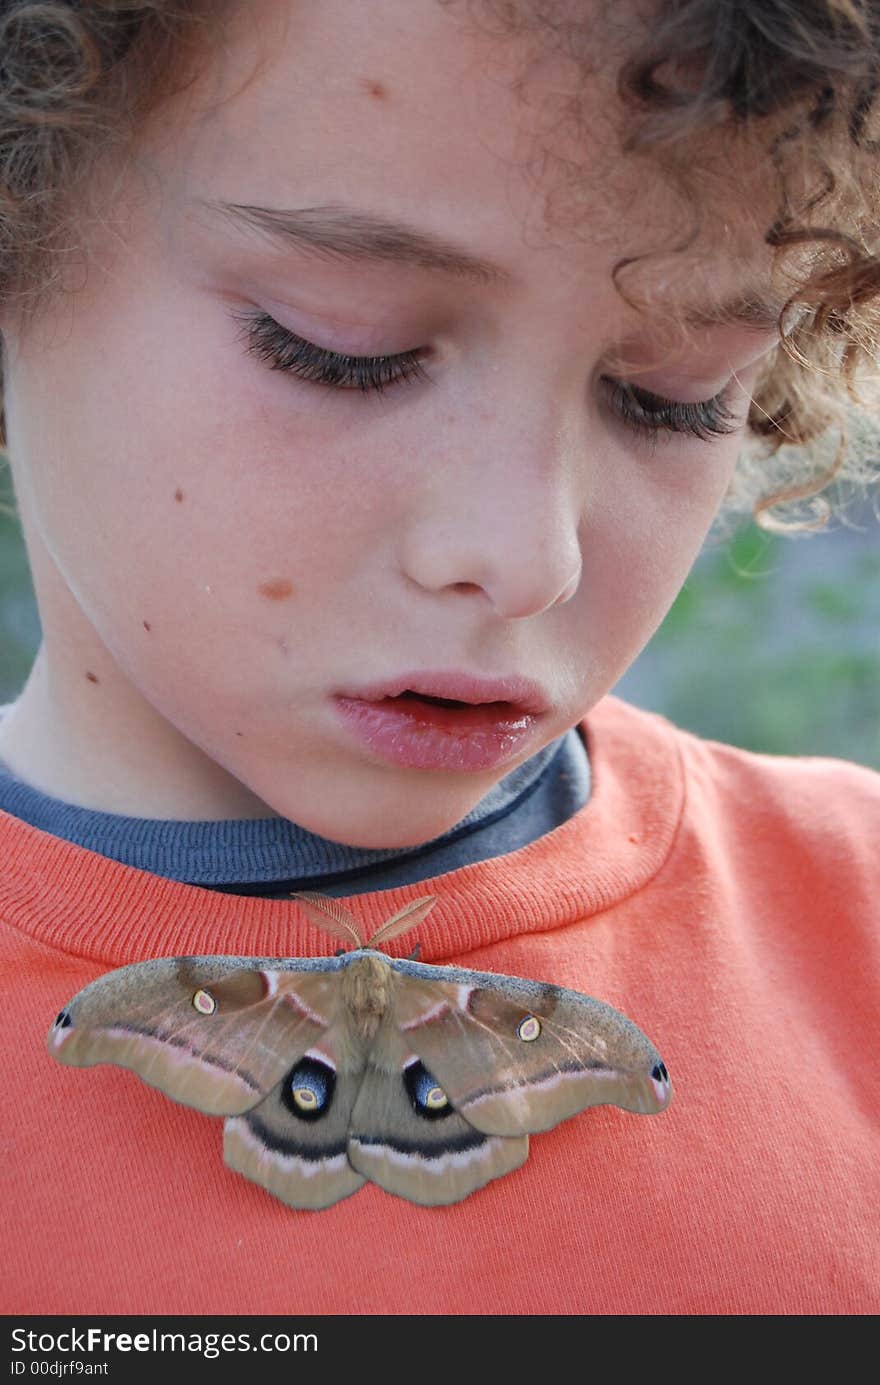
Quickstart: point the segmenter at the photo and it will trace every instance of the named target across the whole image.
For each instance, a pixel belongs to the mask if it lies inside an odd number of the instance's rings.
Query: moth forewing
[[[237,1115],[254,1107],[276,1085],[294,1060],[322,1035],[337,1004],[332,978],[308,960],[281,970],[270,969],[279,960],[218,957],[160,959],[119,969],[99,978],[79,992],[58,1016],[46,1040],[50,1052],[59,1062],[78,1067],[107,1062],[128,1069],[175,1100],[211,1115]],[[338,965],[336,959],[327,959],[330,971]]]
[[[442,970],[396,960],[391,964],[399,978],[396,1008],[414,1052],[433,1073],[463,1117],[484,1133],[509,1136],[543,1132],[591,1105],[613,1104],[638,1113],[657,1113],[671,1101],[671,1084],[656,1049],[634,1023],[610,1006],[585,995],[549,984],[459,969]]]

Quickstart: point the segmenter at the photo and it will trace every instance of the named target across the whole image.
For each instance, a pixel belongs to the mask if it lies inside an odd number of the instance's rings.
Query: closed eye
[[[327,350],[289,331],[263,311],[231,313],[243,327],[238,339],[247,339],[247,349],[274,370],[281,370],[305,381],[338,389],[381,393],[390,386],[416,380],[433,383],[422,365],[423,349],[386,356],[356,356]],[[709,400],[692,403],[673,401],[636,386],[604,376],[600,378],[613,412],[637,435],[655,443],[661,433],[685,435],[707,440],[734,433],[742,422],[727,404],[730,385]]]
[[[391,356],[357,356],[332,352],[310,342],[285,329],[266,313],[235,313],[231,315],[244,325],[240,336],[248,339],[247,350],[255,354],[272,368],[285,371],[307,381],[342,389],[359,389],[364,393],[371,391],[381,392],[389,386],[414,378],[430,380],[420,361],[421,351],[410,351]]]

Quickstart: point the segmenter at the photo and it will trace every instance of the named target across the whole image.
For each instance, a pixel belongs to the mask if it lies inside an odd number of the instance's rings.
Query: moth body
[[[341,981],[343,1004],[358,1035],[366,1045],[374,1039],[391,1001],[391,986],[393,974],[386,958],[379,953],[363,949],[350,954],[342,971]]]

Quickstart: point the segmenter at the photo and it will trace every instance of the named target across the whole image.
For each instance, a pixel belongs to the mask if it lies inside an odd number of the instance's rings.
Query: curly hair
[[[749,510],[764,529],[808,532],[822,526],[847,490],[880,480],[873,457],[880,425],[880,178],[876,177],[880,141],[872,134],[880,72],[880,0],[655,0],[635,17],[615,18],[613,0],[463,0],[498,37],[534,33],[587,68],[594,59],[596,14],[625,41],[615,87],[627,120],[620,137],[622,154],[652,160],[676,179],[696,216],[683,249],[696,237],[701,206],[699,149],[747,139],[775,174],[779,209],[762,236],[794,286],[778,320],[778,337],[752,393],[744,442],[723,513]],[[222,41],[224,21],[237,0],[0,0],[0,299],[27,317],[58,290],[61,272],[88,214],[91,175],[107,156],[131,148],[143,120],[196,79],[209,47]],[[791,274],[792,251],[810,266],[806,277]],[[641,256],[615,265],[615,284],[626,297],[617,273],[634,269]],[[6,437],[0,412],[0,445]]]

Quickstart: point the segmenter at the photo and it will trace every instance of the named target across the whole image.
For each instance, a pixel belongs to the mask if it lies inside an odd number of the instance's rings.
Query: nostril
[[[655,1081],[669,1082],[668,1073],[664,1065],[661,1061],[652,1069],[651,1076]]]
[[[53,1028],[63,1028],[70,1027],[72,1022],[69,1014],[66,1010],[62,1010],[56,1018]]]

